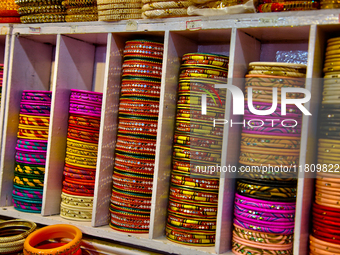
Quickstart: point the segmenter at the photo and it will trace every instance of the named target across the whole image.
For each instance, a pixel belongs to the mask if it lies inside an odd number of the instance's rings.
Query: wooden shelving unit
[[[108,23],[100,22],[16,25],[9,25],[0,30],[0,62],[5,64],[4,78],[0,122],[1,152],[0,171],[0,215],[16,218],[24,218],[46,225],[62,223],[74,224],[87,234],[177,254],[230,254],[235,176],[234,173],[221,173],[219,204],[215,247],[194,247],[177,244],[166,240],[164,233],[166,219],[177,94],[178,72],[182,55],[189,52],[203,52],[218,53],[230,56],[228,81],[244,89],[243,78],[247,71],[248,63],[252,61],[275,61],[275,55],[277,50],[297,50],[308,51],[306,88],[312,91],[312,100],[306,106],[314,116],[304,116],[302,129],[300,165],[316,163],[316,146],[317,114],[321,99],[322,81],[322,70],[326,39],[340,35],[339,10],[321,10],[300,12],[257,14],[247,14],[212,17],[194,17],[148,20],[137,20],[132,27],[130,21],[124,21]],[[132,234],[115,231],[108,226],[112,176],[117,125],[118,104],[120,89],[124,42],[134,38],[152,38],[164,43],[164,54],[159,121],[157,137],[157,149],[152,200],[150,234]],[[63,220],[59,215],[62,176],[66,145],[67,123],[70,89],[81,89],[103,92],[103,98],[93,213],[92,223]],[[23,89],[49,90],[53,92],[45,180],[44,199],[41,214],[22,213],[13,209],[11,199],[13,184],[15,147],[17,136],[20,96]],[[294,254],[304,255],[308,254],[308,241],[310,210],[314,194],[314,174],[301,173],[298,183],[298,193],[295,226]],[[237,165],[239,154],[240,128],[225,126],[221,165]],[[226,119],[232,117],[232,95],[227,91]],[[186,25],[196,19],[202,28],[194,31],[188,30]]]

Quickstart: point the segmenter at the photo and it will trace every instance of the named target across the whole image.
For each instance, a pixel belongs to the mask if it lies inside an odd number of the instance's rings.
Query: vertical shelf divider
[[[164,47],[161,89],[158,126],[156,147],[155,168],[153,183],[153,187],[151,207],[150,224],[149,238],[153,239],[161,237],[165,235],[165,229],[167,212],[170,181],[170,177],[172,162],[172,150],[176,111],[179,70],[181,63],[181,59],[182,55],[189,52],[193,52],[197,50],[197,46],[194,42],[175,33],[168,31],[165,32]]]
[[[50,86],[49,87],[51,64],[51,59],[53,48],[51,45],[44,44],[18,36],[12,34],[9,63],[5,111],[4,116],[4,121],[2,147],[0,173],[1,173],[0,192],[0,206],[7,206],[12,205],[12,197],[13,183],[15,164],[15,158],[17,137],[19,118],[21,96],[23,90],[49,90]]]
[[[0,152],[1,152],[3,147],[2,146],[3,135],[4,125],[3,127],[4,122],[5,112],[6,108],[5,108],[7,96],[6,98],[7,91],[8,77],[9,62],[9,58],[11,46],[11,37],[8,33],[5,37],[4,53],[3,58],[4,59],[2,86],[1,96],[0,115],[0,143],[1,147]],[[1,186],[1,178],[2,174],[0,172],[0,188]],[[1,192],[1,187],[0,189],[0,194]]]
[[[231,245],[233,222],[233,216],[236,173],[230,172],[221,172],[220,177],[217,223],[216,230],[216,242],[215,249],[217,254],[225,253],[231,249]],[[228,76],[228,83],[237,86],[243,91],[244,89],[244,77],[247,72],[249,62],[255,61],[260,58],[260,42],[241,31],[239,31],[235,28],[233,28],[231,37]],[[231,118],[235,122],[242,122],[242,116],[233,116],[233,101],[231,92],[227,89],[226,99],[225,118],[229,122],[224,126],[223,137],[221,167],[238,166],[241,130],[239,125],[230,127],[230,122]]]
[[[299,165],[303,166],[306,164],[309,165],[317,163],[317,146],[318,142],[317,137],[318,121],[318,111],[321,103],[322,87],[322,76],[324,53],[323,51],[325,47],[324,42],[324,34],[319,30],[315,24],[310,27],[310,32],[308,50],[308,56],[306,80],[305,88],[311,92],[311,101],[305,104],[305,106],[310,112],[312,116],[303,115],[300,155]],[[294,254],[308,254],[309,248],[308,242],[309,238],[310,214],[314,197],[314,181],[315,173],[307,172],[304,171],[304,167],[302,167],[299,173],[296,206],[295,222],[294,245]]]
[[[122,61],[123,61],[122,51],[124,48],[124,41],[119,37],[109,32],[107,42],[107,46],[103,92],[103,99],[101,120],[100,133],[98,147],[98,155],[96,177],[94,196],[92,220],[92,226],[96,227],[98,226],[107,225],[109,221],[109,209],[112,186],[112,179],[114,160],[114,153],[116,142],[118,123],[118,116],[121,76]]]
[[[59,214],[60,210],[61,193],[62,187],[63,171],[65,159],[67,130],[68,128],[68,117],[70,89],[91,90],[95,50],[95,46],[91,44],[78,40],[64,36],[58,35],[56,54],[55,76],[52,88],[52,97],[49,132],[49,140],[47,150],[45,175],[42,211],[42,215],[46,216]]]

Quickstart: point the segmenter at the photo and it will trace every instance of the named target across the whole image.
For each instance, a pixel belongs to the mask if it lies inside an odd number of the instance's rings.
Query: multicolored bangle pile
[[[216,221],[218,201],[219,180],[217,176],[205,170],[210,166],[220,165],[221,155],[223,131],[223,127],[213,127],[213,118],[224,119],[226,93],[225,89],[215,89],[215,84],[226,83],[228,71],[229,57],[221,55],[204,53],[189,53],[183,55],[180,69],[177,108],[174,139],[171,177],[166,236],[171,241],[187,245],[204,246],[213,246],[215,243]],[[201,102],[202,94],[207,94],[207,115],[201,114]]]
[[[241,142],[241,151],[239,159],[240,168],[236,189],[234,213],[234,227],[232,245],[232,251],[236,254],[252,254],[256,251],[265,254],[292,254],[295,211],[295,204],[297,189],[296,175],[293,167],[298,164],[299,159],[302,113],[295,105],[287,105],[286,114],[282,114],[280,103],[271,114],[267,116],[256,115],[253,111],[269,111],[272,107],[274,89],[277,89],[278,102],[281,102],[281,89],[286,87],[297,88],[305,87],[305,80],[306,66],[299,64],[255,62],[249,64],[249,70],[245,82],[246,97]],[[287,93],[287,98],[299,98],[305,95],[298,93]],[[252,110],[248,105],[254,106]],[[252,93],[249,98],[247,93]]]
[[[76,90],[71,89],[70,99],[67,142],[64,172],[64,176],[60,214],[61,217],[72,220],[85,221],[91,221],[92,215],[93,201],[95,181],[97,158],[99,132],[101,117],[102,93],[88,91]]]
[[[34,232],[27,237],[24,244],[24,255],[39,255],[37,254],[46,255],[56,254],[73,255],[81,255],[82,251],[80,247],[81,243],[82,236],[82,232],[76,227],[71,225],[61,224],[58,224],[44,227]],[[53,240],[59,240],[61,239],[70,239],[69,243],[61,242],[47,242]]]
[[[0,240],[0,254],[19,254],[24,247],[25,238],[35,230],[37,226],[34,222],[23,220],[8,220],[0,223],[0,231],[1,235]]]
[[[20,19],[22,23],[45,23],[60,22],[64,22],[65,20],[66,9],[62,4],[62,0],[38,0],[40,1],[32,0],[15,0],[15,3],[20,6],[18,12],[20,15]]]
[[[14,0],[2,0],[0,3],[0,23],[20,23],[20,15],[18,14],[18,10],[19,6],[17,4],[16,5]]]
[[[22,94],[19,117],[19,129],[17,135],[16,156],[15,154],[16,166],[14,176],[13,204],[15,209],[26,212],[30,212],[37,213],[41,212],[45,168],[48,137],[50,116],[51,98],[52,91],[43,91],[25,90]]]
[[[310,254],[317,255],[333,253],[331,254],[336,254],[340,253],[340,223],[339,219],[340,215],[340,175],[337,170],[339,167],[340,145],[340,75],[340,37],[327,40],[326,55],[324,65],[324,84],[323,91],[322,108],[319,113],[319,122],[318,165],[322,167],[317,172],[315,200],[312,211],[313,215],[313,229],[310,238]]]
[[[98,17],[97,2],[96,0],[86,1],[71,0],[67,0],[62,2],[62,4],[66,9],[67,14],[65,17],[65,21],[68,22],[81,22],[94,21],[98,21]]]
[[[188,16],[187,12],[187,8],[191,5],[193,5],[193,3],[194,2],[185,0],[181,1],[172,1],[152,0],[142,0],[143,5],[141,10],[142,12],[142,17],[145,18],[160,18],[175,17],[179,17]]]
[[[115,154],[112,195],[110,208],[111,218],[110,226],[114,229],[126,232],[143,233],[149,231],[149,223],[151,204],[151,198],[153,183],[154,164],[156,149],[156,141],[158,121],[159,107],[163,53],[163,44],[157,42],[146,40],[132,40],[126,42],[124,52],[124,59],[122,73],[121,95],[120,99],[118,133]]]
[[[320,6],[319,1],[314,0],[304,1],[295,1],[287,0],[289,1],[283,0],[261,0],[260,2],[259,0],[259,4],[257,7],[257,11],[261,13],[266,12],[273,12],[294,11],[316,10],[320,8]]]
[[[141,16],[142,11],[141,9],[142,3],[141,5],[141,0],[98,0],[98,17],[99,21],[113,21],[131,19],[139,19],[143,16]]]

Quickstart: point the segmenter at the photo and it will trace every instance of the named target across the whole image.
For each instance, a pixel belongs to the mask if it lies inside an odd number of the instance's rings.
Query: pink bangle
[[[234,223],[238,226],[240,226],[244,228],[258,231],[268,233],[286,235],[292,234],[294,233],[294,229],[292,228],[287,229],[287,228],[266,227],[261,226],[250,223],[242,222],[237,219],[234,219]]]
[[[241,195],[237,193],[235,195],[235,202],[246,205],[262,208],[272,210],[295,210],[295,207],[296,203],[294,202],[280,202],[274,203],[269,201],[247,197]]]
[[[283,227],[288,228],[294,228],[294,221],[286,222],[279,222],[275,221],[275,223],[272,221],[267,221],[255,219],[245,217],[240,215],[234,214],[235,218],[245,223],[254,224],[265,227],[269,227],[274,225],[279,228]],[[276,220],[275,217],[274,220]]]
[[[281,215],[279,214],[277,214],[273,217],[266,216],[242,212],[236,209],[234,211],[234,215],[240,215],[241,217],[248,218],[253,220],[257,220],[267,222],[294,222],[294,217],[281,217]]]

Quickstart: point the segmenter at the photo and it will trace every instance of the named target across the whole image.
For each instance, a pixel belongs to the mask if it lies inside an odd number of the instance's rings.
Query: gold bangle
[[[83,7],[77,8],[71,7],[73,8],[68,8],[67,10],[67,14],[69,15],[86,14],[97,14],[97,7]]]
[[[93,21],[97,21],[98,19],[98,15],[96,14],[85,14],[83,15],[66,15],[65,17],[65,21],[68,22],[82,22]]]
[[[11,242],[17,241],[22,239],[25,238],[36,229],[37,225],[33,222],[28,221],[19,219],[17,220],[11,220],[0,223],[0,231],[2,228],[15,227],[27,227],[30,229],[22,233],[17,235],[4,237],[0,237],[0,243]]]
[[[99,15],[98,18],[99,21],[116,21],[120,20],[135,19],[141,19],[142,17],[142,15],[140,14],[121,14],[119,15]]]
[[[128,14],[140,14],[142,12],[140,8],[136,9],[120,9],[110,10],[98,11],[98,15],[103,16],[107,15],[111,15]]]
[[[147,11],[143,12],[142,15],[143,18],[156,18],[171,17],[175,17],[188,16],[187,12],[187,8],[176,8],[172,9],[163,9]]]
[[[21,16],[34,14],[53,13],[65,13],[66,10],[65,7],[64,7],[60,5],[45,5],[47,6],[31,7],[32,6],[24,7],[20,7],[18,10],[18,12]]]
[[[98,11],[106,10],[119,9],[136,9],[141,8],[141,2],[133,3],[127,2],[129,3],[117,3],[101,5],[98,5]]]
[[[22,23],[48,23],[61,22],[65,22],[65,14],[37,14],[35,15],[31,15],[21,16],[20,19]]]
[[[98,6],[100,5],[115,4],[123,4],[130,3],[128,4],[135,3],[141,3],[141,0],[97,0],[97,4]]]

